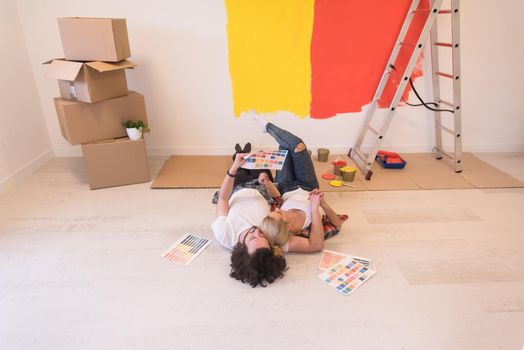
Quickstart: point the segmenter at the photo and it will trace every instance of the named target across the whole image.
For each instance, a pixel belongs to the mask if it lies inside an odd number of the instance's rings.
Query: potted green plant
[[[123,127],[125,128],[129,138],[132,140],[138,140],[142,138],[143,131],[144,132],[148,132],[151,130],[147,127],[149,126],[141,120],[139,120],[135,122],[131,120],[127,120],[127,121],[122,122]]]

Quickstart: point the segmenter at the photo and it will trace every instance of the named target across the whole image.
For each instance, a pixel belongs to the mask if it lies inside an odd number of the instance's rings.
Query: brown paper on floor
[[[333,187],[329,185],[329,181],[321,178],[321,174],[328,173],[333,174],[333,168],[331,161],[336,159],[338,155],[330,155],[328,162],[318,162],[315,158],[313,161],[319,181],[320,189],[326,192],[339,192],[373,190],[445,189],[454,189],[512,187],[524,187],[523,183],[472,155],[467,153],[463,154],[464,171],[456,174],[446,160],[436,160],[433,154],[406,154],[402,155],[408,163],[404,169],[383,169],[380,164],[375,163],[372,169],[373,175],[370,181],[365,180],[364,175],[358,170],[354,181],[348,183],[356,187]],[[231,156],[172,156],[165,163],[159,174],[153,183],[151,188],[219,188],[223,180],[226,171],[232,163]],[[353,161],[346,156],[341,156],[350,166],[354,166]]]
[[[403,154],[402,156],[407,163],[405,170],[409,171],[409,175],[418,186],[422,189],[461,189],[474,188],[475,186],[468,182],[459,174],[455,173],[451,166],[450,162],[446,159],[437,160],[433,154],[425,153],[413,153],[411,154]],[[477,157],[472,157],[469,162],[475,162],[480,161]]]
[[[407,167],[403,169],[386,169],[376,162],[372,169],[373,174],[370,182],[366,180],[363,175],[361,175],[367,190],[412,190],[421,189],[410,175]]]
[[[231,156],[172,156],[165,162],[163,167],[151,186],[153,188],[219,188],[227,171],[232,163]]]
[[[366,189],[362,181],[365,181],[358,170],[356,175],[354,181],[345,183],[349,184],[355,186],[355,187],[344,186],[340,187],[334,187],[329,185],[329,180],[322,179],[322,175],[326,173],[333,174],[334,172],[333,166],[331,162],[335,161],[336,157],[341,157],[343,156],[331,155],[329,158],[328,162],[319,162],[314,156],[313,162],[319,183],[319,189],[324,192],[356,191],[362,191],[366,190]],[[346,162],[348,166],[352,166],[355,167],[354,163],[346,157],[343,157]],[[342,180],[342,176],[337,176],[336,179],[338,180]]]
[[[464,170],[460,175],[471,184],[477,188],[497,188],[520,187],[524,187],[523,183],[504,172],[479,159],[470,153],[465,153],[463,156],[463,161]]]

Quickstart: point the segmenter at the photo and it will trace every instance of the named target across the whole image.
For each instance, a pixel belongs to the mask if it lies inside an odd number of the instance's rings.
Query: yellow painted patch
[[[310,48],[313,22],[314,0],[225,0],[228,22],[227,26],[229,45],[229,64],[232,83],[235,117],[250,109],[254,109],[260,113],[280,111],[289,111],[301,117],[309,116],[311,97],[311,77]]]

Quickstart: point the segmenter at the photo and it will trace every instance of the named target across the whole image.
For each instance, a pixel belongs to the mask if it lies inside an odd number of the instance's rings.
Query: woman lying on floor
[[[270,283],[283,276],[287,267],[283,252],[313,252],[323,249],[324,239],[330,238],[336,235],[347,216],[337,216],[324,199],[322,194],[319,190],[314,168],[305,145],[298,137],[259,118],[254,117],[279,144],[281,149],[288,149],[288,155],[281,171],[277,171],[277,181],[280,192],[274,185],[269,171],[254,173],[242,168],[244,153],[236,154],[235,160],[226,174],[219,192],[216,211],[217,217],[212,224],[214,235],[221,245],[229,249],[233,249],[231,257],[231,271],[230,276],[254,287],[259,284],[265,288],[265,282]],[[280,203],[283,207],[270,214],[272,202]],[[320,207],[326,212],[326,217],[322,218]]]
[[[335,236],[346,219],[345,215],[338,216],[324,199],[324,194],[318,190],[319,185],[312,160],[302,139],[270,123],[259,117],[253,117],[261,126],[264,132],[268,132],[279,144],[279,149],[288,150],[288,155],[281,171],[277,172],[276,181],[278,185],[278,190],[282,195],[282,203],[280,207],[266,217],[261,224],[261,228],[273,245],[279,246],[285,252],[312,252],[321,250],[324,244],[324,240]],[[325,217],[322,216],[321,209],[325,212]]]

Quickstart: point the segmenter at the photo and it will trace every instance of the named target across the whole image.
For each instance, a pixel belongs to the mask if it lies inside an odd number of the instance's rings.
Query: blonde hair
[[[274,255],[278,256],[282,256],[283,258],[284,254],[283,249],[279,246],[275,245],[271,245],[271,250],[272,250]]]
[[[260,226],[261,231],[262,231],[268,240],[271,245],[275,245],[280,246],[284,245],[288,240],[290,233],[284,220],[271,217],[267,216],[263,220]]]

